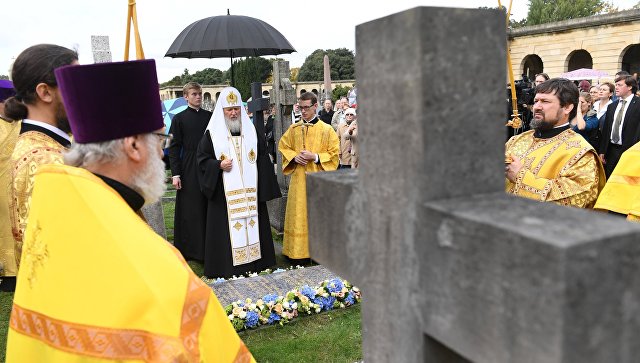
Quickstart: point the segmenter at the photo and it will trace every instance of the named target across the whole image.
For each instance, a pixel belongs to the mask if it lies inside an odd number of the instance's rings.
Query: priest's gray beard
[[[144,167],[136,172],[131,183],[134,190],[142,195],[145,201],[145,205],[154,203],[160,199],[164,194],[166,189],[165,178],[165,165],[163,161],[160,157],[157,151],[157,136],[152,134],[147,136],[145,142],[149,152],[149,159]]]
[[[225,122],[227,127],[232,134],[237,134],[241,133],[241,126],[242,126],[240,117],[233,119],[225,117]]]

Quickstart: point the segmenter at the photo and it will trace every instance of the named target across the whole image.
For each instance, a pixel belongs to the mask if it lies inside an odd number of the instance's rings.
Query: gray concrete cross
[[[636,362],[640,351],[640,226],[611,216],[512,197],[504,194],[505,43],[504,17],[499,11],[419,7],[357,26],[356,30],[358,97],[361,148],[360,171],[320,173],[307,176],[311,257],[362,288],[364,298],[362,314],[364,362]]]

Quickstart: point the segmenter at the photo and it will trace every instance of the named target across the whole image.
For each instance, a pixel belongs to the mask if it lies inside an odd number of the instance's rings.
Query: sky
[[[200,19],[227,14],[227,8],[232,15],[243,15],[263,20],[281,32],[298,52],[277,56],[289,62],[291,68],[300,67],[307,56],[317,49],[329,49],[346,48],[355,51],[355,26],[363,23],[418,6],[439,6],[475,8],[482,6],[496,7],[499,0],[434,0],[428,1],[394,0],[374,3],[369,1],[341,1],[327,0],[315,2],[315,8],[308,2],[285,0],[243,0],[228,2],[212,0],[136,0],[139,30],[146,59],[156,59],[159,82],[165,82],[182,73],[186,67],[190,74],[205,68],[229,69],[230,63],[229,58],[203,59],[169,58],[164,56],[169,47],[184,28]],[[20,0],[16,1],[3,1],[1,8],[4,15],[2,31],[0,35],[0,74],[8,75],[12,62],[23,50],[32,45],[43,43],[52,43],[78,50],[80,64],[93,63],[90,39],[92,35],[109,36],[113,61],[123,61],[126,33],[128,0]],[[519,20],[526,17],[528,0],[513,0],[512,19]],[[620,10],[631,8],[638,0],[613,0]],[[135,59],[135,49],[131,38],[130,59]],[[508,0],[503,0],[503,5],[508,6]]]

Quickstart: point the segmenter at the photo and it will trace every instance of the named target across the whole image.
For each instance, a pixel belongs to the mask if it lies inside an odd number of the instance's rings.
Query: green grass
[[[346,309],[332,311],[325,313],[297,319],[285,326],[272,326],[252,331],[251,330],[239,333],[240,337],[245,343],[258,362],[344,362],[352,363],[362,359],[361,347],[360,304]]]
[[[11,292],[0,292],[0,361],[3,362],[5,361],[6,346],[9,323],[9,319],[12,306],[12,303],[14,294]]]

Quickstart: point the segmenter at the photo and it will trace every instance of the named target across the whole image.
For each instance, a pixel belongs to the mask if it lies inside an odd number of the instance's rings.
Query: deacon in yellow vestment
[[[71,142],[65,139],[49,130],[39,126],[37,121],[29,120],[23,120],[21,128],[10,162],[11,168],[10,213],[13,235],[15,242],[15,257],[19,268],[23,239],[30,207],[31,194],[34,184],[34,176],[39,166],[45,164],[64,164],[62,155]]]
[[[26,232],[20,272],[11,315],[7,346],[7,362],[182,362],[254,362],[253,358],[234,330],[213,292],[189,268],[177,250],[155,233],[133,210],[116,190],[88,170],[62,165],[46,165],[40,167],[36,175],[28,226]]]
[[[280,139],[278,147],[282,155],[283,174],[291,176],[286,209],[283,244],[283,254],[293,259],[309,258],[306,183],[306,173],[311,173],[321,171],[335,170],[338,164],[339,146],[339,139],[333,127],[315,118],[315,123],[306,123],[300,121],[290,126]],[[297,164],[294,159],[303,149],[318,155],[318,163],[311,161],[305,165]]]
[[[20,128],[20,122],[8,122],[0,119],[0,260],[3,270],[3,276],[16,276],[17,272],[17,264],[15,256],[15,242],[12,233],[9,212],[9,188],[11,177],[10,159],[17,140]]]
[[[624,152],[601,193],[593,209],[606,210],[621,214],[626,215],[628,220],[636,221],[640,221],[640,143],[637,143]]]
[[[506,192],[540,201],[553,202],[557,204],[585,208],[592,208],[605,183],[605,176],[603,167],[593,148],[584,138],[567,127],[562,129],[554,129],[542,132],[543,137],[536,137],[534,129],[512,137],[506,144],[506,157],[515,156],[521,160],[523,167],[517,175],[515,183],[506,179]]]

